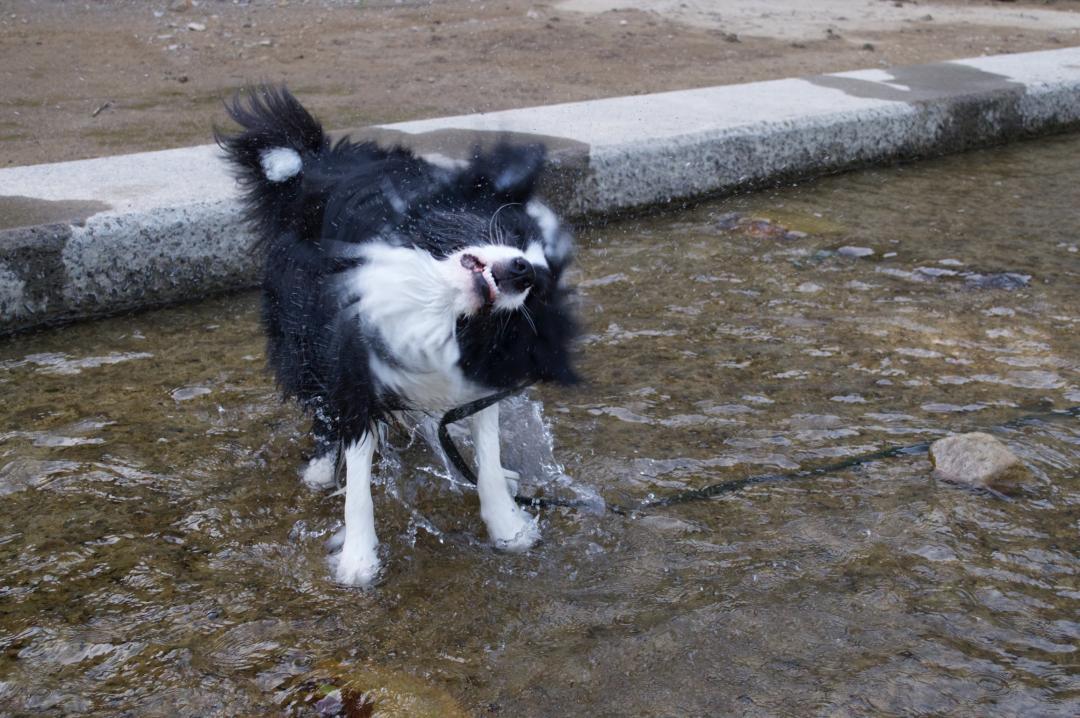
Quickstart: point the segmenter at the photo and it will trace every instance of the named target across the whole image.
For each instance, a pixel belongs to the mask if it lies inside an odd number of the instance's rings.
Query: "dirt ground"
[[[936,61],[987,54],[1045,49],[1080,44],[1080,1],[1006,2],[999,0],[826,0],[818,17],[794,16],[790,0],[648,1],[567,0],[543,4],[524,0],[251,2],[216,0],[82,0],[5,0],[0,6],[0,166],[67,160],[209,142],[212,122],[222,120],[221,99],[251,81],[285,82],[332,128],[800,75]]]

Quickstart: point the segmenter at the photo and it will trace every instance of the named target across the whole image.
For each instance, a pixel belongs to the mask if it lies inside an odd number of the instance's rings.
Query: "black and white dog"
[[[294,398],[313,415],[317,454],[304,471],[304,481],[313,486],[331,486],[340,446],[346,466],[345,531],[341,551],[333,559],[337,581],[354,585],[370,585],[379,569],[370,480],[379,424],[406,410],[436,414],[532,381],[574,382],[569,346],[575,330],[563,277],[571,252],[571,239],[553,212],[532,195],[545,160],[543,147],[499,145],[458,166],[436,166],[401,148],[384,150],[369,142],[329,141],[318,123],[287,90],[263,87],[236,97],[227,107],[241,131],[216,135],[237,173],[264,259],[262,320],[268,337],[268,360],[285,395]],[[471,417],[481,514],[494,545],[507,550],[526,550],[540,538],[535,519],[515,504],[516,474],[501,466],[498,403]]]

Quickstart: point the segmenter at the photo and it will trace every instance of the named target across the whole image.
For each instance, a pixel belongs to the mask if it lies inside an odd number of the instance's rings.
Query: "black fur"
[[[500,145],[487,152],[476,151],[468,166],[454,171],[434,166],[402,148],[385,149],[344,139],[331,144],[319,124],[286,89],[260,87],[237,96],[226,108],[241,131],[215,133],[243,187],[248,215],[258,232],[257,250],[264,255],[262,319],[268,340],[268,360],[285,395],[296,399],[315,416],[315,436],[327,450],[338,440],[355,441],[390,410],[411,408],[405,398],[379,388],[370,373],[368,357],[373,353],[391,363],[376,334],[344,318],[344,311],[361,297],[343,295],[335,278],[363,263],[357,248],[372,240],[421,249],[441,259],[488,236],[523,249],[542,231],[525,210],[544,166],[544,147]],[[530,381],[574,382],[576,377],[569,360],[575,326],[560,279],[566,263],[549,261],[550,271],[539,272],[523,311],[476,314],[457,320],[462,370],[469,379],[494,391]],[[302,172],[284,182],[268,182],[259,161],[264,150],[283,147],[294,149],[302,159]]]

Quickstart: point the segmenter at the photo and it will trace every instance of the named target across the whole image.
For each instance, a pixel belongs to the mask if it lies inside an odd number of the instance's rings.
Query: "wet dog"
[[[237,175],[264,262],[262,320],[268,340],[268,361],[284,394],[312,414],[316,454],[303,473],[311,486],[331,486],[340,451],[346,474],[344,541],[332,560],[337,581],[353,585],[370,585],[379,569],[370,482],[379,424],[406,410],[436,414],[536,380],[570,383],[576,379],[569,357],[574,328],[563,277],[571,255],[571,237],[555,214],[533,194],[545,160],[543,147],[501,144],[460,164],[435,165],[402,148],[383,149],[369,142],[330,141],[308,111],[286,89],[262,87],[237,96],[227,107],[240,131],[215,133]],[[539,539],[536,520],[515,503],[516,475],[501,466],[498,403],[471,417],[481,514],[495,547],[524,551]]]

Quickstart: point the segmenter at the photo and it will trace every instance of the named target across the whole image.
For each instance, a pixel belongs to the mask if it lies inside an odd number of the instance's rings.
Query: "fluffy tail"
[[[285,87],[258,86],[238,93],[225,105],[229,115],[242,129],[233,135],[215,128],[215,138],[235,170],[238,181],[242,188],[248,217],[258,231],[258,245],[289,230],[300,230],[306,214],[303,204],[302,180],[305,168],[319,155],[328,149],[328,141],[321,126]]]

